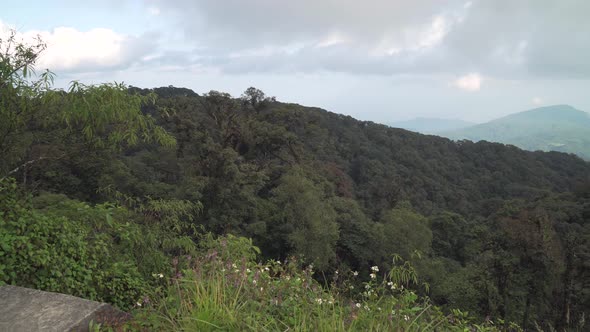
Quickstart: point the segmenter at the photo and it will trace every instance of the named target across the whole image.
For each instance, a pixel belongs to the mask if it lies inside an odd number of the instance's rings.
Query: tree
[[[305,259],[315,264],[321,270],[326,269],[336,256],[335,249],[339,236],[339,231],[334,208],[324,199],[322,191],[311,181],[304,177],[299,170],[294,170],[281,177],[279,186],[272,191],[272,201],[278,209],[270,227],[277,231],[278,239],[282,238],[292,249],[291,254],[303,255]]]
[[[74,80],[67,91],[53,88],[54,74],[48,70],[39,75],[35,75],[35,63],[47,46],[38,38],[34,44],[27,44],[17,39],[17,33],[13,30],[7,39],[0,39],[0,119],[0,154],[4,157],[0,161],[0,177],[4,178],[25,170],[31,165],[45,159],[58,159],[64,155],[54,149],[37,149],[37,155],[33,155],[33,149],[41,145],[48,145],[55,140],[63,142],[72,136],[79,139],[80,143],[100,148],[120,148],[127,145],[134,145],[141,141],[146,142],[154,142],[167,146],[175,145],[174,138],[157,125],[152,117],[143,114],[140,107],[147,103],[154,103],[155,95],[142,96],[128,93],[127,87],[123,84],[85,85]]]

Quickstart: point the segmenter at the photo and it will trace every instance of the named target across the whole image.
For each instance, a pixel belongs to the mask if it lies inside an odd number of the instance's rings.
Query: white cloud
[[[36,63],[36,67],[40,69],[49,69],[57,73],[72,72],[80,73],[87,72],[96,72],[127,67],[140,60],[150,51],[152,44],[147,38],[141,38],[117,33],[110,29],[98,28],[86,31],[82,31],[69,27],[58,27],[50,31],[42,31],[34,30],[18,32],[16,38],[30,44],[38,35],[47,46]],[[0,22],[0,34],[6,35],[12,28]]]
[[[453,82],[453,85],[458,88],[470,92],[479,91],[481,88],[482,79],[479,73],[471,73],[464,76],[460,77]]]
[[[160,15],[161,11],[158,7],[152,6],[147,8],[148,14],[151,16],[156,16]]]
[[[537,106],[542,105],[544,101],[543,100],[542,98],[538,97],[533,97],[531,101],[533,105]]]

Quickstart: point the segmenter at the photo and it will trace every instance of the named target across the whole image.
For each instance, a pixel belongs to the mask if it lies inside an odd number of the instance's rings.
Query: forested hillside
[[[108,301],[124,308],[132,306],[149,288],[161,291],[162,272],[179,279],[199,248],[205,247],[205,234],[248,236],[267,259],[313,263],[318,281],[338,280],[338,273],[356,274],[370,287],[380,271],[405,271],[381,280],[393,290],[393,276],[420,295],[428,297],[448,311],[457,307],[483,320],[491,318],[519,324],[524,328],[582,329],[590,301],[590,163],[564,153],[529,152],[501,144],[450,140],[389,127],[314,108],[282,103],[251,87],[239,99],[214,90],[202,96],[183,88],[129,89],[122,85],[85,86],[75,83],[68,92],[49,89],[49,72],[38,81],[28,81],[25,67],[35,62],[34,52],[16,53],[25,68],[2,61],[0,113],[0,214],[1,282],[63,292]],[[214,267],[222,249],[211,251],[197,263]],[[250,265],[253,257],[242,257],[242,272],[262,266]],[[422,308],[410,312],[417,322]],[[227,249],[230,244],[221,238],[220,246]],[[395,262],[408,261],[403,270]],[[240,269],[230,263],[222,269]],[[414,280],[417,274],[426,285]],[[417,299],[410,294],[410,306]],[[203,273],[198,264],[194,273]]]
[[[423,258],[413,262],[430,286],[430,296],[438,303],[460,308],[484,316],[500,317],[526,325],[534,321],[558,325],[577,320],[590,305],[589,270],[590,212],[589,189],[590,164],[574,156],[560,153],[526,152],[512,146],[483,142],[459,142],[388,127],[317,109],[277,102],[254,88],[248,89],[239,100],[217,91],[200,96],[187,89],[168,87],[151,90],[131,89],[133,93],[158,95],[157,108],[144,106],[144,113],[153,116],[177,141],[175,149],[144,143],[118,150],[94,149],[90,152],[76,143],[57,138],[44,142],[45,149],[63,150],[63,157],[32,164],[16,175],[18,181],[35,192],[52,191],[96,203],[114,200],[131,207],[137,201],[155,200],[189,202],[203,206],[190,215],[191,223],[218,234],[229,233],[251,237],[267,258],[284,259],[290,255],[300,255],[327,274],[338,268],[365,271],[372,264],[390,268],[392,253],[410,260],[417,249]]]

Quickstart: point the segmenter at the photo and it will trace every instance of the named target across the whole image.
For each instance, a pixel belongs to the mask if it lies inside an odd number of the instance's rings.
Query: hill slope
[[[461,129],[475,125],[476,123],[466,121],[457,119],[424,118],[420,117],[411,120],[388,123],[389,126],[395,128],[400,128],[425,134],[435,134],[440,132]]]
[[[439,135],[456,140],[466,139],[476,141],[483,140],[515,145],[526,150],[558,151],[576,154],[590,161],[590,114],[576,109],[567,105],[556,105],[534,109],[514,114],[482,124],[456,130],[440,132]]]

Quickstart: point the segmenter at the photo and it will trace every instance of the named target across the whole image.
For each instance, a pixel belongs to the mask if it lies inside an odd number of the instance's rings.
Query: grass
[[[181,263],[175,260],[171,278],[162,278],[162,284],[150,297],[139,300],[132,321],[114,330],[195,331],[459,331],[498,331],[508,327],[501,322],[498,326],[489,321],[476,325],[468,314],[457,310],[445,313],[409,288],[415,284],[416,277],[407,262],[395,265],[392,271],[380,272],[377,267],[371,267],[369,280],[360,280],[355,271],[338,271],[330,280],[321,285],[314,277],[313,266],[303,267],[297,259],[292,258],[282,262],[272,261],[261,263],[256,261],[256,250],[248,240],[229,236],[208,241],[202,254],[198,257],[185,257]],[[508,330],[518,330],[517,326],[510,326]]]

